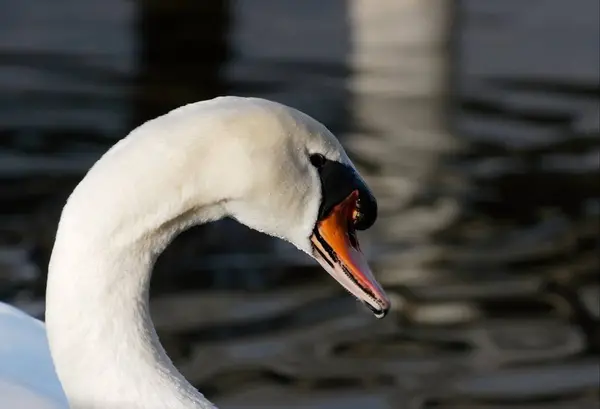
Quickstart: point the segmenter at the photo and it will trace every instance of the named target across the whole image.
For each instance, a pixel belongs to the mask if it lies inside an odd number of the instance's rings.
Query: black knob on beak
[[[358,213],[353,224],[356,230],[365,230],[371,227],[375,222],[377,218],[377,203],[375,198],[362,179],[353,168],[339,162],[323,159],[323,163],[320,163],[318,169],[321,180],[322,190],[322,199],[319,211],[319,221],[327,216],[335,206],[339,204],[343,201],[355,190],[359,192],[358,205]]]

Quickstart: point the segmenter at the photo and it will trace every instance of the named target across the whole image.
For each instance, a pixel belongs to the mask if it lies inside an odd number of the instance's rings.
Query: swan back
[[[66,399],[59,382],[50,355],[44,324],[17,309],[1,302],[0,305],[0,409],[28,408],[42,409],[67,408]]]

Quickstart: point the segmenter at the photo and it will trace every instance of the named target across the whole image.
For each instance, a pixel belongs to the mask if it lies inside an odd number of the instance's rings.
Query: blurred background
[[[173,360],[191,382],[224,409],[260,408],[323,409],[500,409],[581,409],[598,407],[600,334],[599,325],[600,119],[599,0],[302,0],[207,1],[189,0],[0,0],[0,299],[43,319],[45,278],[58,217],[67,196],[96,158],[134,127],[177,106],[225,94],[261,96],[296,107],[324,122],[340,139],[380,200],[381,216],[375,227],[360,237],[376,273],[394,300],[394,313],[378,322],[311,261],[288,246],[227,220],[192,229],[180,236],[160,258],[152,282],[152,312],[161,339]]]

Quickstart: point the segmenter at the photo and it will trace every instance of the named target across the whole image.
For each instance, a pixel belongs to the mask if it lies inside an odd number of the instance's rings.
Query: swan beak
[[[318,221],[311,237],[314,257],[328,273],[334,277],[339,283],[368,307],[374,313],[377,318],[383,318],[387,313],[390,307],[390,302],[384,291],[373,275],[364,255],[360,249],[354,227],[354,220],[358,210],[358,191],[354,191],[343,201],[332,209],[330,213],[322,219]]]

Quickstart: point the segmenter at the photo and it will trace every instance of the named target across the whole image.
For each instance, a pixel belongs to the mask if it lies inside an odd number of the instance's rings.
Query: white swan
[[[141,125],[107,152],[76,187],[63,210],[49,267],[46,307],[46,332],[40,322],[6,305],[0,306],[0,409],[60,408],[91,409],[201,409],[214,408],[174,367],[159,342],[148,310],[148,290],[153,262],[176,234],[194,224],[205,223],[229,216],[250,227],[289,242],[315,258],[339,282],[381,318],[389,308],[389,300],[372,275],[358,247],[354,231],[370,227],[376,216],[376,202],[335,137],[321,124],[301,112],[267,100],[235,97],[224,97],[188,105]]]

